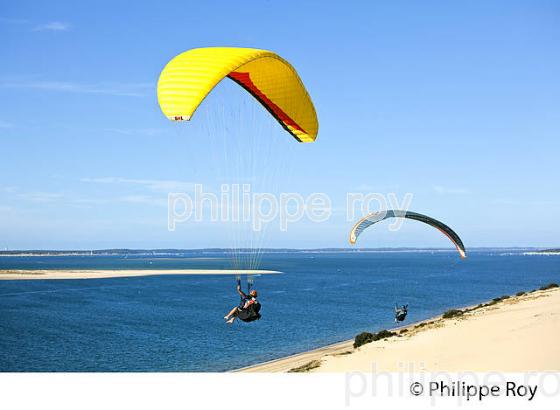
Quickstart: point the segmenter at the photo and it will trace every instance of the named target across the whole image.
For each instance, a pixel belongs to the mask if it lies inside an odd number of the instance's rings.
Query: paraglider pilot
[[[261,315],[259,314],[260,304],[257,299],[257,291],[253,289],[249,291],[249,294],[244,293],[241,289],[240,281],[238,281],[236,289],[241,298],[240,304],[232,309],[224,318],[228,324],[232,324],[238,318],[245,322],[249,322],[260,319]]]
[[[397,305],[395,305],[395,322],[399,322],[404,321],[407,315],[408,311],[408,305],[404,305],[400,307]]]

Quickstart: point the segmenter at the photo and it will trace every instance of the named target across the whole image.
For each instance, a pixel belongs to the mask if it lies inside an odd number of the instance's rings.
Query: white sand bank
[[[207,269],[148,269],[144,270],[0,270],[0,280],[7,280],[60,279],[88,279],[111,278],[141,276],[164,275],[252,275],[277,274],[281,273],[277,271],[261,270],[247,270],[243,271],[231,270]]]

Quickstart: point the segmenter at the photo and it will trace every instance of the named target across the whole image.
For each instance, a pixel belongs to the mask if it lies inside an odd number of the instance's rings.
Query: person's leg
[[[224,318],[225,320],[229,320],[231,316],[237,313],[238,308],[237,306],[233,308]]]

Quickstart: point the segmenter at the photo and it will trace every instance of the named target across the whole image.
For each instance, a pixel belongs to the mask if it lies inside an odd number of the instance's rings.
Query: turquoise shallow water
[[[361,331],[374,331],[393,326],[392,309],[396,302],[410,305],[409,322],[428,318],[452,307],[474,304],[502,295],[535,288],[551,282],[560,282],[560,256],[524,256],[521,251],[470,251],[468,259],[461,261],[455,252],[321,253],[292,252],[265,254],[261,267],[285,272],[284,274],[257,278],[256,284],[263,307],[263,319],[253,324],[224,325],[222,316],[238,302],[233,278],[224,276],[161,276],[111,279],[71,280],[0,281],[0,371],[226,371],[351,338]],[[146,257],[99,256],[71,257],[0,257],[0,269],[94,268],[105,269],[230,268],[226,254],[190,254],[184,256]]]

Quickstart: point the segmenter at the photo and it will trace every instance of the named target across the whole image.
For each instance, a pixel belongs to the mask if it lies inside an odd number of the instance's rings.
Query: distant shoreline
[[[0,251],[0,257],[32,257],[63,256],[151,256],[155,257],[164,256],[185,256],[225,254],[233,252],[228,248],[201,248],[199,249],[110,249],[86,250],[8,250]],[[285,248],[268,248],[260,249],[259,252],[272,254],[289,253],[385,253],[418,252],[426,253],[431,252],[456,252],[456,248],[421,248],[409,247],[387,248],[349,248],[313,248],[307,249]],[[543,249],[532,247],[475,247],[468,250],[473,251],[518,251],[528,255],[539,255],[560,254],[560,249]],[[236,249],[235,254],[253,253],[255,249]]]
[[[560,256],[560,250],[545,250],[541,251],[525,252],[522,254],[529,256]]]

